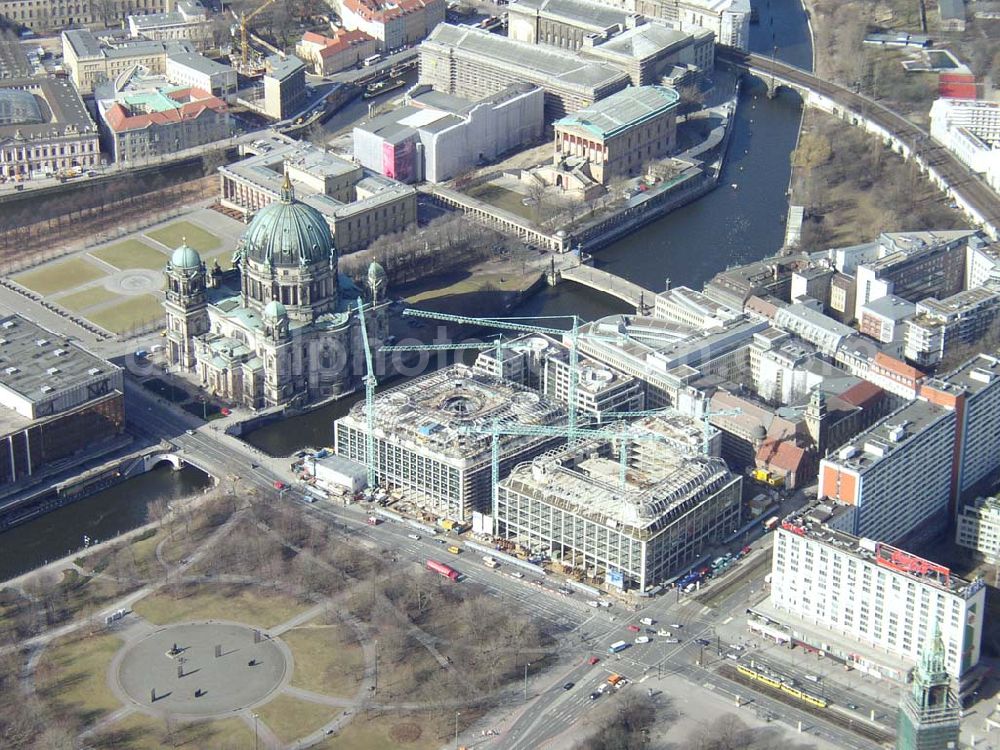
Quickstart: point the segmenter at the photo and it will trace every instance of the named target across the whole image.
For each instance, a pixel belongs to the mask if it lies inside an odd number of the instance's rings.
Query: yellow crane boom
[[[241,53],[242,65],[245,73],[247,68],[249,59],[248,34],[248,23],[255,17],[275,2],[277,0],[265,0],[260,6],[248,14],[242,13],[240,20],[241,46]]]

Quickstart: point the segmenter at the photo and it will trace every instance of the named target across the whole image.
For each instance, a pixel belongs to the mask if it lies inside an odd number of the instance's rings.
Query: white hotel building
[[[950,99],[938,99],[933,104],[930,111],[931,122],[930,135],[955,154],[955,156],[975,172],[983,174],[988,184],[996,191],[1000,192],[1000,103],[993,101]]]
[[[816,503],[784,521],[775,531],[770,601],[763,608],[791,634],[793,641],[821,651],[867,673],[902,680],[919,658],[920,650],[939,631],[945,647],[947,671],[961,683],[979,662],[985,606],[985,586],[981,580],[969,582],[954,576],[947,567],[919,558],[889,545],[837,531],[828,525],[844,507]]]

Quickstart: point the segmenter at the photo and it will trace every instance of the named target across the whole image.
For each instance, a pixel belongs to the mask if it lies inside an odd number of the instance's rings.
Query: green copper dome
[[[266,318],[275,319],[282,318],[287,316],[287,311],[284,305],[280,301],[272,300],[265,305],[263,312],[263,316]]]
[[[201,266],[202,260],[198,252],[183,242],[180,246],[175,249],[171,257],[170,263],[173,267],[183,269],[196,269]]]
[[[236,258],[244,257],[263,265],[290,267],[305,266],[328,261],[335,252],[333,239],[328,225],[319,211],[295,200],[287,174],[280,199],[262,208],[251,221],[241,241]]]

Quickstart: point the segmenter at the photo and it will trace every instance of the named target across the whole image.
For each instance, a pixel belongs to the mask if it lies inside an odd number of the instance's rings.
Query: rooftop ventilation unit
[[[12,375],[18,372],[18,368],[13,366],[9,366],[4,370],[7,375]]]
[[[4,321],[2,325],[4,329],[9,329],[13,327],[14,327],[15,323],[13,320],[6,320],[8,321]]]
[[[100,374],[100,369],[96,367],[93,367],[88,369],[88,374],[93,375],[91,376]]]
[[[49,344],[49,341],[46,339],[38,339],[34,342],[37,346],[41,347],[45,346]]]
[[[54,391],[54,390],[55,389],[48,385],[42,385],[40,389],[42,393],[48,394]]]
[[[54,375],[59,373],[60,372],[59,368],[55,367],[49,367],[51,368],[47,368],[47,373],[50,375]]]

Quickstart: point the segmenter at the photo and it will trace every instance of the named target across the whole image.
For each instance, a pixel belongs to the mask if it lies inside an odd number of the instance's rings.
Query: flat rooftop
[[[846,443],[829,456],[831,460],[848,468],[863,471],[892,455],[914,437],[937,424],[941,419],[954,418],[954,413],[946,408],[921,400],[915,400],[907,403]]]
[[[751,320],[742,315],[719,328],[706,331],[672,321],[645,316],[612,315],[584,325],[581,330],[586,334],[593,334],[599,338],[583,337],[580,350],[614,367],[617,361],[631,361],[648,372],[663,375],[680,365],[693,365],[711,359],[750,341],[754,334],[769,327],[767,320]]]
[[[704,498],[735,478],[721,459],[698,455],[700,439],[692,446],[687,442],[700,428],[695,420],[677,415],[667,420],[657,417],[648,417],[631,425],[619,423],[606,429],[624,428],[639,437],[628,442],[628,460],[625,485],[621,485],[618,447],[609,440],[599,439],[581,440],[576,446],[553,449],[515,468],[501,484],[516,492],[535,497],[545,502],[614,528],[622,524],[640,533],[653,534],[671,520],[673,512],[687,502]]]
[[[955,370],[938,378],[950,386],[964,389],[973,394],[977,393],[993,383],[1000,375],[1000,361],[997,357],[984,354],[979,354],[969,360]]]
[[[90,353],[68,339],[18,315],[10,315],[0,319],[0,387],[32,402],[51,399],[58,392],[77,387],[99,376],[117,372],[120,368]]]
[[[899,297],[890,294],[875,300],[870,301],[864,305],[863,309],[886,319],[898,322],[914,316],[916,309],[916,304]]]
[[[906,577],[924,584],[929,584],[951,593],[966,594],[972,583],[950,573],[949,568],[932,563],[926,567],[926,572],[920,572],[925,566],[910,566],[895,564],[891,560],[894,552],[900,552],[908,558],[920,559],[882,542],[856,536],[831,528],[827,525],[851,510],[847,505],[818,500],[784,518],[781,525],[783,530],[814,540],[863,560],[877,564],[901,573]]]
[[[565,424],[565,414],[561,407],[532,390],[514,383],[474,372],[471,367],[455,365],[414,379],[377,395],[375,403],[375,433],[377,438],[460,465],[476,463],[487,460],[491,450],[490,428],[493,423],[542,426]],[[526,436],[500,435],[501,453],[552,438],[548,436]],[[343,419],[364,430],[366,422],[364,402],[358,402]]]
[[[459,51],[480,62],[508,69],[534,81],[550,82],[572,89],[591,89],[619,83],[624,85],[628,80],[627,74],[608,64],[588,61],[576,54],[563,49],[520,42],[481,30],[441,23],[432,32],[422,44],[429,47],[440,46]]]
[[[661,86],[641,86],[627,88],[597,102],[555,122],[554,127],[583,129],[601,138],[609,138],[676,109],[680,98],[678,93],[672,89]]]
[[[189,52],[175,52],[168,55],[168,62],[173,62],[201,73],[208,75],[222,74],[233,70],[230,66],[225,65],[197,53]]]
[[[982,304],[995,300],[1000,296],[1000,292],[994,289],[985,287],[976,287],[960,292],[940,300],[932,297],[919,301],[918,306],[919,311],[937,315],[944,318],[971,310]]]

